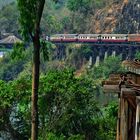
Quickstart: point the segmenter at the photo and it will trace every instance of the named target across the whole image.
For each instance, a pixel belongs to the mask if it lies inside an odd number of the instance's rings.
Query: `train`
[[[140,34],[54,34],[56,35],[46,36],[46,40],[48,41],[55,42],[100,42],[98,41],[107,42],[140,42]]]

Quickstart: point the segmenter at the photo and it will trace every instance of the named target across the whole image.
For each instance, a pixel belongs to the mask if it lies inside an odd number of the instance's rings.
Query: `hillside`
[[[104,8],[97,10],[96,14],[92,16],[92,19],[89,28],[89,32],[96,33],[139,33],[140,31],[140,25],[139,27],[140,19],[140,1],[136,0],[133,1],[129,0],[122,0],[120,1],[115,1],[111,4],[107,6]]]
[[[57,3],[54,3],[54,2],[50,0],[46,0],[46,4],[44,9],[44,13],[42,18],[41,29],[43,34],[69,33],[124,33],[139,33],[140,31],[140,1],[138,0],[111,0],[108,2],[107,0],[101,1],[103,0],[88,0],[86,4],[85,2],[86,0],[81,2],[79,1],[79,3],[73,0],[66,0],[68,1],[61,0]],[[16,6],[16,4],[14,4],[6,5],[6,4],[10,3],[11,2],[15,0],[7,0],[3,1],[0,1],[0,6],[7,5],[0,11],[0,22],[1,26],[0,28],[1,32],[11,32],[15,34],[18,34],[19,29],[14,27],[19,27],[18,24],[18,14]],[[8,26],[11,25],[12,22],[12,26]]]

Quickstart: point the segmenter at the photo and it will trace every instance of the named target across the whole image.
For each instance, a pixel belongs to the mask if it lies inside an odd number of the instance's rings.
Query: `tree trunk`
[[[34,36],[32,36],[33,45],[34,50],[33,55],[33,62],[32,79],[32,114],[31,112],[32,117],[32,121],[31,136],[31,140],[37,140],[38,138],[38,126],[39,122],[38,117],[38,94],[39,80],[40,58],[40,23],[44,7],[45,1],[46,0],[39,0],[37,4],[37,8],[36,21],[34,26],[35,32]]]
[[[38,95],[39,79],[39,75],[40,59],[40,48],[39,33],[37,33],[34,38],[33,41],[34,47],[33,58],[33,62],[32,77],[32,114],[31,112],[32,118],[32,125],[31,136],[31,140],[37,140],[38,138]]]

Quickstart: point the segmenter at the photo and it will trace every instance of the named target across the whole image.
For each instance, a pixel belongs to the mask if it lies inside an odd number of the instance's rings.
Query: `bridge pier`
[[[107,56],[111,56],[112,54],[112,46],[108,46],[107,52]]]
[[[105,51],[105,47],[104,46],[100,46],[99,49],[99,53],[100,61],[104,60]]]
[[[128,60],[132,60],[133,57],[134,59],[134,53],[133,46],[128,46],[128,53],[127,58]]]
[[[96,66],[99,65],[100,61],[106,60],[105,59],[109,56],[115,56],[113,57],[120,55],[121,59],[124,60],[128,59],[131,60],[133,59],[136,52],[136,51],[140,51],[140,46],[131,45],[130,47],[130,44],[126,45],[125,43],[124,45],[122,44],[117,45],[113,44],[115,45],[107,44],[91,44],[91,46],[86,45],[88,46],[86,47],[91,47],[92,49],[92,54],[89,55],[92,57],[92,65],[96,63]],[[63,60],[65,60],[69,55],[75,51],[75,49],[73,48],[66,48],[67,43],[56,43],[56,47],[57,46],[54,53],[54,59]]]
[[[121,57],[122,61],[125,60],[126,60],[127,56],[127,50],[124,45],[123,47],[122,45],[122,50]]]
[[[99,54],[98,56],[96,56],[95,66],[97,66],[95,67],[99,66],[100,60]]]
[[[107,59],[108,55],[107,51],[105,51],[104,60]]]
[[[95,64],[96,62],[96,58],[98,54],[98,50],[97,46],[92,46],[92,64]]]
[[[121,46],[117,45],[119,46],[115,46],[116,56],[120,56],[121,50]]]
[[[65,44],[62,44],[58,43],[60,44],[56,44],[55,43],[56,47],[54,55],[54,59],[61,60],[66,58],[66,48]]]
[[[115,57],[116,55],[116,51],[114,49],[112,52],[112,57]]]

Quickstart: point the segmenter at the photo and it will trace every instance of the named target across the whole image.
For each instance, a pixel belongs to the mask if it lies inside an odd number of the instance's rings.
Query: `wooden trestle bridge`
[[[117,125],[117,131],[116,140],[140,140],[140,63],[137,59],[137,61],[128,61],[128,60],[123,62],[124,67],[125,67],[127,72],[124,74],[111,74],[108,80],[104,81],[103,84],[103,88],[105,93],[114,93],[118,94],[119,104],[118,114]]]

